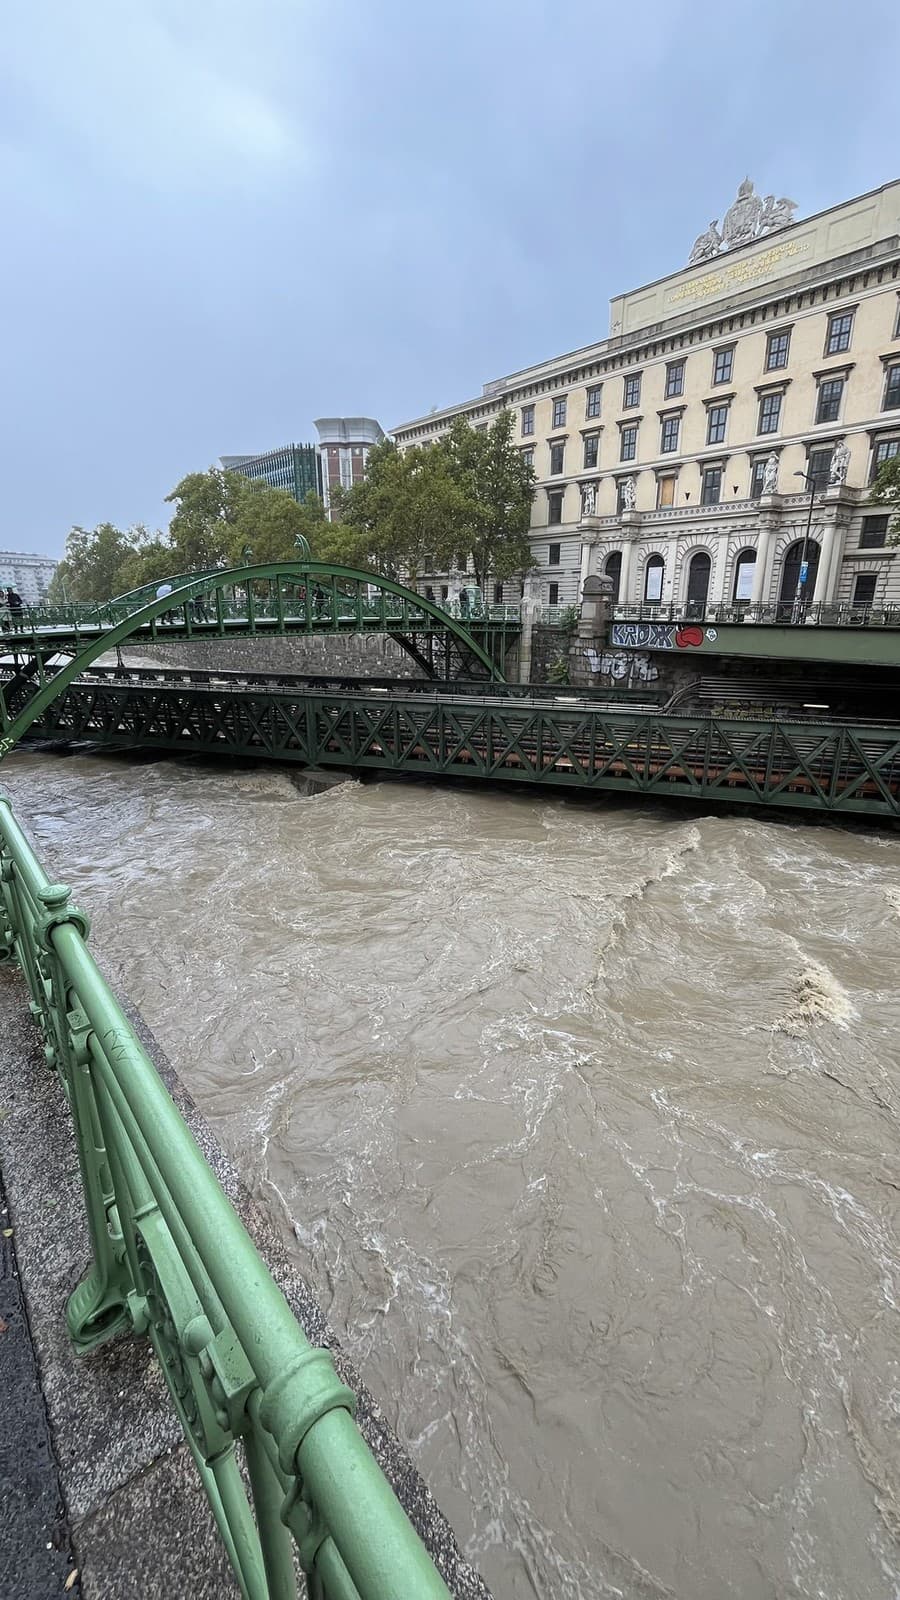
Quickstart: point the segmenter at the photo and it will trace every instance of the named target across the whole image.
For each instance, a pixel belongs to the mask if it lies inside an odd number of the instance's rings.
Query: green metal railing
[[[448,1600],[448,1590],[354,1422],[354,1395],[337,1377],[329,1352],[311,1345],[230,1204],[87,948],[88,921],[69,901],[69,889],[48,880],[4,797],[0,796],[0,960],[19,963],[31,992],[31,1011],[43,1031],[47,1061],[60,1075],[74,1122],[93,1259],[89,1272],[70,1298],[66,1320],[77,1349],[87,1351],[120,1332],[145,1335],[152,1343],[243,1595],[249,1600],[286,1600],[302,1592],[301,1568],[312,1600]]]

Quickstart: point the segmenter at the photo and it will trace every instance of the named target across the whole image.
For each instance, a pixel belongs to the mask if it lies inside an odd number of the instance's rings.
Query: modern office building
[[[56,560],[40,555],[0,551],[0,588],[12,587],[20,594],[26,605],[37,604],[44,599],[58,564]]]
[[[251,480],[263,480],[272,487],[286,490],[301,504],[310,492],[322,495],[322,487],[319,458],[316,446],[312,444],[292,444],[255,455],[225,456],[219,458],[224,469],[237,472]]]
[[[350,488],[364,477],[369,450],[386,436],[376,420],[364,417],[319,419],[315,424],[319,438],[317,444],[294,444],[255,455],[232,455],[219,457],[224,469],[238,472],[251,479],[262,479],[273,487],[287,490],[300,503],[311,491],[320,497],[331,515],[333,489],[337,487]]]
[[[869,487],[882,461],[900,454],[900,180],[795,223],[793,202],[760,197],[746,179],[725,215],[697,238],[685,269],[612,299],[608,337],[486,384],[479,397],[393,429],[401,447],[439,438],[459,413],[478,427],[507,407],[514,411],[517,443],[538,475],[530,537],[546,603],[573,603],[588,573],[611,577],[619,603],[704,604],[783,604],[795,594],[812,491],[806,596],[817,601],[900,602],[899,552],[889,545],[886,514],[869,502]]]
[[[362,417],[349,418],[321,418],[314,423],[318,434],[324,500],[331,516],[332,492],[338,486],[348,489],[364,477],[369,450],[385,438],[384,431],[375,419]]]

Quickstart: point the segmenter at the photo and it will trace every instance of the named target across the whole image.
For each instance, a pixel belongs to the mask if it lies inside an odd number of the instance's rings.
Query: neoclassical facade
[[[609,337],[595,344],[488,384],[479,398],[393,429],[401,446],[439,438],[458,413],[485,427],[504,406],[515,413],[517,441],[538,475],[530,535],[545,604],[573,604],[588,573],[611,577],[619,604],[674,605],[696,615],[712,604],[787,606],[796,592],[807,526],[806,600],[862,605],[900,603],[900,552],[887,543],[888,518],[869,501],[869,486],[881,462],[900,453],[900,180],[797,223],[791,201],[759,197],[746,179],[719,227],[718,219],[695,241],[688,268],[611,301]],[[502,598],[513,599],[519,586],[506,585]]]

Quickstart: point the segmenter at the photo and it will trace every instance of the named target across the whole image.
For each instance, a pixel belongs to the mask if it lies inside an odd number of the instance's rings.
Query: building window
[[[549,583],[549,604],[553,606],[557,605],[559,600],[559,583],[554,581]]]
[[[662,476],[658,479],[657,490],[657,508],[665,508],[674,506],[677,477],[673,474]]]
[[[716,505],[720,503],[723,471],[720,466],[712,466],[704,469],[702,477],[701,500],[701,505]]]
[[[882,410],[887,410],[900,408],[900,364],[888,366],[886,373],[885,390]]]
[[[760,402],[758,428],[758,434],[768,434],[777,432],[779,428],[782,397],[780,393],[762,395]]]
[[[724,442],[726,433],[728,414],[728,405],[710,407],[708,411],[707,444],[715,444]]]
[[[613,586],[611,598],[612,604],[618,604],[621,579],[622,551],[614,551],[607,557],[604,567],[604,575],[609,578]]]
[[[732,346],[714,352],[713,376],[712,381],[713,385],[730,382],[732,377],[733,365],[734,347]]]
[[[788,365],[790,342],[790,330],[770,333],[768,337],[765,368],[768,371],[784,368]]]
[[[843,378],[835,378],[822,381],[819,386],[816,419],[817,423],[838,421],[844,384]]]
[[[564,456],[565,446],[563,442],[555,442],[550,444],[550,475],[558,475],[562,473],[564,469]]]
[[[595,418],[600,416],[601,412],[601,404],[602,386],[597,386],[591,387],[586,390],[586,399],[585,414],[587,418]]]
[[[522,407],[521,414],[521,431],[523,436],[529,436],[534,434],[535,428],[535,407],[533,403]]]
[[[621,428],[620,455],[620,461],[633,461],[636,457],[638,429],[637,425],[633,424]]]
[[[661,425],[661,436],[660,449],[661,453],[669,453],[678,451],[679,439],[680,419],[678,415],[663,417]]]
[[[665,398],[674,398],[682,395],[684,390],[685,364],[684,359],[666,364]]]
[[[566,396],[553,400],[552,426],[555,428],[564,426],[566,422],[567,402]]]
[[[552,491],[548,493],[548,525],[555,525],[562,522],[563,506],[563,502],[564,496],[563,491]]]
[[[623,400],[623,408],[627,409],[636,406],[640,403],[641,381],[641,373],[624,377]]]
[[[828,485],[832,454],[831,448],[813,450],[809,452],[807,463],[807,488],[817,493],[825,490]]]
[[[883,548],[886,544],[889,519],[889,514],[863,516],[859,540],[859,548]]]
[[[534,462],[534,446],[522,450],[522,457],[523,461],[527,467],[533,468]]]
[[[874,604],[878,573],[860,573],[856,576],[852,602],[853,607],[867,607]]]
[[[847,351],[850,347],[853,323],[853,312],[836,312],[829,316],[825,355],[831,355]]]
[[[900,438],[896,439],[886,440],[879,443],[873,452],[870,482],[875,480],[881,467],[886,461],[894,459],[900,454]]]
[[[750,497],[754,499],[758,498],[762,495],[766,468],[766,458],[760,457],[753,461],[751,476],[750,491]]]
[[[503,603],[503,584],[500,582],[495,582],[493,586],[493,603],[498,605]]]
[[[449,593],[449,586],[445,584],[441,586],[441,599],[445,601],[448,599]]]
[[[894,326],[893,337],[896,339],[900,338],[900,296],[898,296],[898,301],[897,312]]]
[[[559,542],[549,543],[548,550],[548,566],[560,565],[561,545]]]
[[[749,602],[752,597],[752,593],[756,562],[756,552],[751,549],[745,549],[739,554],[735,563],[732,597],[734,603]]]
[[[428,600],[433,602],[435,598],[433,588],[431,585],[427,585],[425,591],[425,598]]]
[[[592,435],[584,438],[583,464],[585,468],[596,468],[598,461],[599,435]]]
[[[648,559],[645,571],[644,600],[648,603],[657,603],[661,602],[664,572],[664,561],[661,555],[653,554]]]

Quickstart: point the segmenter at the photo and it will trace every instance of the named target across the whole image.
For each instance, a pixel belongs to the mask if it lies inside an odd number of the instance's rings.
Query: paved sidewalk
[[[78,1597],[81,1593],[59,1481],[59,1477],[15,1254],[15,1237],[0,1174],[0,1407],[0,1596],[34,1600],[66,1593]]]

